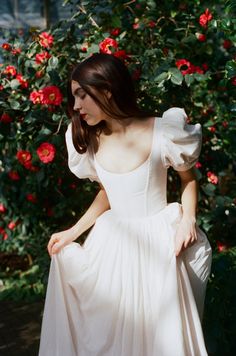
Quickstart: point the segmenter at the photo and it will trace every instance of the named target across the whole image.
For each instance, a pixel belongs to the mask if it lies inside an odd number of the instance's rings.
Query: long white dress
[[[202,356],[207,355],[200,321],[202,313],[207,280],[210,272],[211,258],[211,248],[205,234],[198,228],[198,241],[176,258],[174,251],[174,238],[182,213],[181,205],[177,203],[167,204],[166,196],[167,168],[171,165],[177,170],[187,170],[195,164],[201,150],[201,125],[186,125],[186,115],[183,109],[171,108],[154,121],[152,149],[148,159],[137,168],[127,173],[111,173],[100,166],[95,156],[87,153],[81,155],[76,152],[72,142],[70,124],[66,133],[70,169],[77,177],[101,181],[107,193],[111,208],[98,217],[83,246],[73,242],[62,249],[60,253],[52,256],[42,324],[39,356]]]

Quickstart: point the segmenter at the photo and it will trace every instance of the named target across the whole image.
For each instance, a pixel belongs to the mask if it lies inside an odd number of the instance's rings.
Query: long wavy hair
[[[125,64],[119,59],[112,55],[107,54],[97,53],[79,63],[72,72],[70,80],[68,84],[68,111],[72,121],[72,138],[74,146],[78,153],[85,153],[87,150],[97,152],[99,144],[99,135],[103,132],[106,134],[110,134],[109,130],[104,119],[95,126],[89,126],[85,121],[80,119],[80,115],[78,111],[74,111],[74,98],[71,91],[71,80],[78,82],[85,92],[92,97],[92,98],[105,114],[126,124],[130,120],[135,119],[145,119],[151,116],[155,116],[155,113],[145,111],[138,107],[136,96],[132,79],[130,74]],[[105,94],[105,91],[109,91],[112,94],[109,100]]]

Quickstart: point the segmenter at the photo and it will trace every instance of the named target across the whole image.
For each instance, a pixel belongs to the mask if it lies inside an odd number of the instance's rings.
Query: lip
[[[83,119],[85,119],[87,114],[85,113],[80,113],[80,117]]]

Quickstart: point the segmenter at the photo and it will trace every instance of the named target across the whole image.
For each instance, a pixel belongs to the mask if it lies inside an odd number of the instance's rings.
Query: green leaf
[[[215,185],[214,185],[210,183],[206,184],[206,186],[202,186],[202,188],[206,195],[207,194],[209,196],[214,196],[214,192],[216,188]]]
[[[181,85],[183,80],[183,76],[181,72],[176,68],[171,68],[170,67],[169,72],[171,75],[171,81],[172,83],[177,85]]]
[[[12,79],[14,80],[11,80],[10,84],[12,90],[13,88],[13,90],[18,88],[20,85],[20,83],[17,79]]]
[[[12,109],[15,110],[19,110],[21,106],[19,102],[14,100],[8,100]]]
[[[194,79],[193,75],[189,74],[186,74],[184,78],[185,81],[187,86],[189,87],[194,81]]]
[[[49,59],[48,64],[48,66],[53,69],[57,67],[58,63],[58,58],[54,56],[53,56]]]
[[[164,72],[158,75],[158,76],[154,78],[154,81],[161,82],[167,79],[168,79],[168,72]]]
[[[236,74],[236,62],[234,61],[228,61],[225,68],[226,70],[226,76],[229,78],[231,78],[235,76]]]

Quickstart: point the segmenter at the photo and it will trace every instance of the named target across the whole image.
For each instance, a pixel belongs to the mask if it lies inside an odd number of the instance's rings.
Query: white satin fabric
[[[78,177],[101,181],[107,193],[111,208],[98,217],[83,246],[73,242],[52,257],[51,262],[42,325],[39,356],[202,356],[207,355],[200,321],[202,316],[206,285],[210,271],[211,259],[211,248],[205,234],[197,227],[198,241],[176,258],[174,251],[174,237],[182,215],[181,205],[177,203],[167,205],[166,192],[167,168],[171,165],[177,170],[186,170],[194,165],[200,152],[201,144],[201,125],[187,125],[185,111],[179,108],[172,108],[165,112],[162,118],[156,118],[154,123],[152,149],[148,158],[142,165],[128,173],[117,174],[109,172],[101,167],[94,156],[87,153],[80,155],[74,149],[71,137],[71,125],[67,129],[66,138],[70,168]]]

